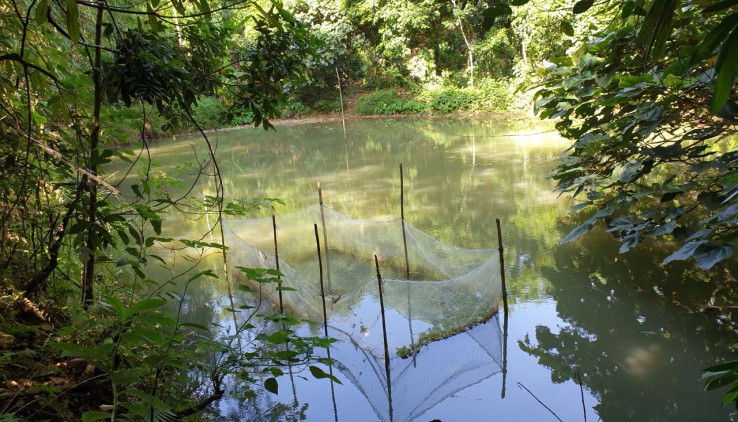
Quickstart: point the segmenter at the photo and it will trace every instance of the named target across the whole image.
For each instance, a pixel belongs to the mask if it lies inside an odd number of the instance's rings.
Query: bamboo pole
[[[504,265],[504,256],[503,252],[504,250],[503,246],[501,228],[500,219],[496,217],[496,222],[498,241],[498,246],[500,265],[500,269],[501,283],[503,303],[504,308],[505,318],[507,318],[508,312],[508,303],[506,281]]]
[[[408,254],[407,243],[405,227],[404,206],[404,181],[403,166],[400,162],[400,181],[401,185],[400,187],[401,217],[401,221],[403,241],[405,259],[406,267],[406,277],[409,281],[410,277],[409,261]]]
[[[382,280],[377,256],[375,253],[374,258],[377,276],[380,304],[381,317],[382,323],[384,347],[386,376],[387,380],[387,389],[390,421],[393,421],[392,394],[391,391],[391,378],[390,359],[386,324],[384,303],[383,300],[383,295]]]
[[[322,307],[324,322],[324,331],[326,338],[328,335],[327,312],[326,308],[325,299],[325,293],[323,279],[323,270],[321,254],[320,243],[317,224],[314,224],[314,228],[317,248],[318,261],[319,265],[319,272],[320,288],[322,303]]]
[[[408,255],[406,234],[404,212],[404,179],[403,164],[400,162],[400,184],[401,182],[400,191],[401,213],[401,221],[403,241],[406,269],[406,279],[410,279],[409,259]],[[406,286],[408,309],[408,321],[411,344],[411,348],[414,349],[414,336],[412,324],[411,295],[410,285],[409,282]],[[413,364],[416,365],[416,358],[414,353],[413,356]]]
[[[326,276],[328,287],[328,292],[332,291],[330,269],[329,250],[327,234],[327,230],[325,222],[324,207],[322,191],[321,183],[319,181],[317,184],[318,189],[321,220],[323,231],[324,245],[326,264]]]
[[[274,243],[276,269],[279,273],[280,271],[279,257],[278,248],[277,231],[276,218],[274,214],[272,214],[273,231]],[[280,313],[284,314],[283,305],[283,299],[281,287],[282,285],[281,274],[278,278],[278,287],[279,303]]]
[[[323,279],[323,268],[322,264],[320,243],[317,224],[314,224],[314,229],[316,241],[319,270],[319,275],[324,323],[324,333],[325,337],[328,337],[328,333],[327,312],[325,300],[325,293]],[[332,364],[329,367],[329,372],[331,376],[330,382],[331,388],[331,394],[333,406],[335,421],[338,422],[337,403],[336,403]],[[326,348],[328,359],[331,360],[330,348],[329,344]]]
[[[508,327],[508,316],[506,312],[504,316],[503,329],[503,345],[502,368],[502,381],[501,398],[503,399],[505,398],[506,388],[507,366]]]

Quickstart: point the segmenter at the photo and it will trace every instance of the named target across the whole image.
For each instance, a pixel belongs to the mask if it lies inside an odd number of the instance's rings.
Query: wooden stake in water
[[[507,366],[507,353],[508,331],[508,316],[506,312],[504,316],[503,331],[503,345],[502,368],[502,381],[501,398],[505,399],[506,388]]]
[[[503,304],[504,308],[505,318],[507,318],[508,312],[508,302],[507,293],[505,272],[504,265],[504,251],[502,239],[500,220],[499,218],[496,218],[496,223],[498,239],[498,246],[500,265],[501,284],[502,292]]]
[[[324,322],[324,332],[326,337],[328,336],[327,313],[325,301],[325,293],[323,279],[323,270],[321,254],[320,243],[317,224],[314,224],[314,228],[317,248],[317,252],[319,267],[319,273],[320,289],[322,301],[322,307]]]
[[[377,255],[375,253],[374,256],[379,291],[380,307],[382,324],[385,360],[385,366],[387,382],[387,387],[390,421],[393,421],[392,397],[391,388],[391,380],[390,359],[386,324],[384,303],[383,300],[383,293],[382,280]]]
[[[315,234],[319,267],[319,277],[321,292],[323,316],[324,320],[324,333],[325,337],[328,337],[327,311],[326,307],[324,286],[323,279],[323,268],[322,264],[320,243],[317,224],[314,224],[314,230]],[[329,372],[331,376],[330,382],[331,386],[331,394],[333,406],[335,421],[338,422],[337,406],[334,386],[332,364],[329,367]],[[329,344],[326,348],[328,359],[331,359],[330,346]]]
[[[280,271],[279,257],[278,248],[277,231],[276,218],[274,214],[272,214],[273,231],[274,243],[276,269],[279,273]],[[284,314],[283,307],[283,300],[281,286],[282,288],[282,283],[281,276],[278,276],[278,287],[279,303],[280,313]]]
[[[401,187],[400,185],[401,215],[401,222],[406,269],[406,279],[410,279],[409,259],[408,255],[406,234],[404,214],[404,175],[402,162],[400,165],[400,179]],[[411,348],[414,349],[414,337],[412,325],[411,295],[409,282],[406,287],[407,292],[408,312],[408,321],[411,344]],[[413,353],[413,364],[416,365],[416,357]]]
[[[321,185],[319,181],[317,185],[318,189],[321,220],[323,230],[324,246],[326,262],[326,276],[328,287],[328,292],[332,291],[330,270],[329,251],[326,224],[325,222],[324,207]]]
[[[400,179],[401,187],[400,185],[401,215],[401,221],[403,241],[404,251],[406,266],[406,277],[409,281],[410,277],[409,261],[408,254],[407,243],[405,227],[404,206],[404,181],[403,166],[400,162]]]

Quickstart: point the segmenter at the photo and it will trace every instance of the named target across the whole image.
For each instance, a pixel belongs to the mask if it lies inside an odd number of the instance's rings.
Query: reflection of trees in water
[[[260,394],[240,400],[232,398],[225,398],[219,403],[217,412],[212,413],[207,415],[207,420],[218,422],[239,422],[243,421],[258,422],[283,422],[287,421],[294,422],[307,420],[308,403],[301,403],[295,399],[288,403],[280,402],[274,395],[268,394]]]
[[[728,410],[720,408],[720,395],[703,393],[699,370],[731,354],[735,347],[736,331],[732,325],[721,322],[706,306],[712,303],[731,303],[728,298],[735,297],[734,277],[735,263],[709,272],[695,270],[687,264],[659,266],[665,254],[656,244],[644,245],[636,254],[616,255],[617,245],[603,233],[590,236],[578,245],[560,247],[554,254],[555,265],[542,270],[551,283],[551,294],[556,301],[559,316],[570,325],[557,332],[546,326],[537,326],[535,336],[519,343],[521,349],[537,357],[540,363],[552,369],[553,382],[573,381],[575,372],[581,373],[583,382],[600,400],[597,410],[604,420],[715,420],[727,416]]]

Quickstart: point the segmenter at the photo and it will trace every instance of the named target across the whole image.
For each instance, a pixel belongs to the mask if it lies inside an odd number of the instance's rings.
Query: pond
[[[659,264],[674,245],[654,241],[628,254],[618,255],[618,246],[608,233],[599,230],[574,243],[560,246],[558,242],[578,221],[566,211],[575,203],[556,194],[548,176],[568,144],[553,132],[525,121],[425,119],[371,119],[347,121],[345,135],[340,121],[278,126],[276,132],[250,128],[209,134],[216,149],[228,199],[279,198],[276,214],[287,214],[318,204],[317,182],[321,182],[324,204],[341,213],[358,220],[381,221],[400,217],[399,163],[403,164],[405,180],[405,219],[420,230],[444,243],[466,249],[497,248],[496,218],[501,219],[510,307],[507,330],[496,350],[505,353],[504,372],[492,362],[479,362],[467,346],[468,337],[457,336],[429,345],[425,364],[422,350],[405,383],[395,387],[395,420],[575,420],[734,420],[736,411],[721,407],[721,392],[703,392],[700,369],[734,357],[736,327],[725,310],[732,304],[737,266],[735,260],[702,272],[685,263]],[[244,403],[224,398],[215,408],[214,420],[250,420],[367,421],[388,420],[386,404],[371,398],[371,388],[341,371],[334,373],[343,382],[332,390],[328,380],[315,380],[306,372],[279,377],[279,395],[264,392]],[[208,158],[201,138],[184,136],[174,141],[158,141],[151,149],[155,172],[189,182],[194,176],[189,164]],[[191,319],[206,323],[231,318],[223,309],[227,288],[223,283],[201,283],[187,307]],[[171,213],[162,235],[198,238],[211,227],[213,217]],[[500,336],[503,318],[494,318],[479,328],[483,336]],[[397,400],[416,388],[431,389],[424,403]],[[212,180],[202,179],[195,184],[197,195],[214,195]],[[465,368],[450,375],[444,369],[448,364]],[[354,362],[344,362],[346,368],[363,359],[357,352]],[[218,269],[217,259],[204,263]]]

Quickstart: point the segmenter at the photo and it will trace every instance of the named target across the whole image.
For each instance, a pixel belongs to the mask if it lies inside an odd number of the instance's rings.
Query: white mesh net
[[[426,344],[464,331],[488,319],[496,313],[501,290],[497,251],[492,249],[467,250],[441,243],[403,221],[367,222],[357,221],[324,206],[314,206],[297,213],[277,216],[276,220],[280,271],[284,274],[282,278],[282,298],[285,312],[321,323],[323,319],[320,289],[320,267],[318,263],[314,224],[318,226],[321,244],[327,312],[330,326],[345,333],[360,347],[376,357],[383,357],[383,337],[381,327],[377,280],[373,256],[378,256],[382,276],[389,342],[393,353],[403,355]],[[276,268],[273,225],[272,218],[227,220],[223,222],[231,267]],[[277,283],[258,284],[261,294],[277,308],[279,303]],[[243,276],[239,281],[248,282]]]

